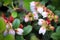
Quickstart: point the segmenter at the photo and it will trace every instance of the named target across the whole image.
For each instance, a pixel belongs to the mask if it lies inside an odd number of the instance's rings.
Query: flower
[[[44,20],[43,19],[39,19],[38,21],[38,25],[42,26],[40,25],[42,25]]]
[[[33,2],[30,2],[30,8],[32,12],[35,12],[36,10],[35,5],[35,1],[31,1]]]
[[[46,21],[48,25],[52,22],[47,18]]]
[[[48,13],[46,12],[42,12],[43,19],[44,18],[48,16]]]
[[[12,23],[8,22],[6,25],[6,29],[12,28]]]
[[[54,26],[50,26],[50,28],[49,26],[50,30],[54,31],[55,27],[54,29]]]
[[[38,7],[37,10],[39,14],[40,12],[40,15],[43,11],[43,7]]]
[[[10,29],[9,32],[9,34],[15,35],[15,31],[12,29]]]
[[[14,19],[11,15],[9,18],[10,23],[11,22],[12,23]]]
[[[25,16],[24,21],[27,22],[29,21],[29,17],[27,16]]]
[[[60,18],[56,15],[55,14],[54,21],[57,22],[58,22],[58,18]]]
[[[17,27],[16,32],[18,35],[23,35],[23,31],[24,33],[23,29],[19,28],[18,29]]]
[[[37,20],[38,19],[38,15],[35,11],[33,14],[34,19]]]
[[[46,32],[46,28],[42,27],[39,29],[39,34],[41,34],[42,32],[43,36]]]
[[[30,2],[30,6],[35,6],[35,1],[31,1],[33,2]]]
[[[6,29],[3,34],[5,37],[8,33],[8,31]]]

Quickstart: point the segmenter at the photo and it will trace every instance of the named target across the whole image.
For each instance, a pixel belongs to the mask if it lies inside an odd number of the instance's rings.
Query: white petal
[[[47,17],[48,15],[47,16],[48,13],[47,12],[43,12],[42,14],[43,18]]]
[[[30,2],[30,8],[32,12],[35,12],[36,11],[35,6],[35,1],[31,1],[33,2]]]
[[[4,32],[4,36],[5,36],[9,33],[8,32],[6,29]]]
[[[39,34],[41,34],[42,32],[43,36],[46,32],[46,28],[42,27],[39,29]]]
[[[35,6],[35,1],[31,1],[33,2],[30,2],[30,6]]]
[[[38,25],[40,25],[41,26],[44,20],[43,19],[39,19],[38,21]]]
[[[18,28],[16,33],[19,35],[23,35],[23,29],[19,28]]]
[[[6,29],[12,28],[12,23],[7,23],[6,25]]]
[[[35,7],[30,7],[31,11],[34,12],[36,11]]]
[[[28,16],[27,18],[26,16],[24,19],[25,22],[28,22],[29,20]]]
[[[8,30],[9,28],[9,24],[7,22],[6,27]]]
[[[10,29],[9,32],[9,34],[15,35],[15,31],[12,29]]]
[[[40,14],[43,12],[43,8],[42,7],[38,7],[37,10]]]
[[[34,19],[37,20],[38,18],[38,14],[36,12],[34,15]]]

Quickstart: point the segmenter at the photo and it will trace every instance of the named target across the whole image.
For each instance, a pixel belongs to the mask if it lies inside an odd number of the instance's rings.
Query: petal
[[[15,35],[15,31],[12,29],[10,29],[9,32],[9,34]]]
[[[42,27],[39,29],[39,34],[41,34],[42,32],[43,36],[46,32],[46,28]]]
[[[19,35],[23,35],[23,29],[19,28],[18,28],[16,33]]]
[[[40,14],[43,12],[43,8],[42,7],[38,7],[37,10]]]

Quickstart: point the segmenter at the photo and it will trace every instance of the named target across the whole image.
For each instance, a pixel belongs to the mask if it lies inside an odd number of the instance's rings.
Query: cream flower
[[[48,13],[46,12],[42,12],[43,19],[44,18],[48,16]]]
[[[30,2],[30,8],[32,12],[35,12],[36,11],[35,6],[35,1],[31,1],[33,2]]]
[[[40,15],[43,11],[43,7],[38,7],[37,10],[39,14],[40,12]]]
[[[41,34],[42,32],[43,36],[46,32],[46,28],[42,27],[39,29],[39,34]]]
[[[11,24],[10,22],[6,24],[6,29],[12,28],[12,22]]]
[[[27,22],[29,21],[29,17],[27,16],[25,16],[24,21]]]
[[[42,26],[40,25],[42,25],[44,20],[43,19],[39,19],[38,21],[38,25]]]
[[[15,29],[18,31],[16,33],[19,35],[23,35],[23,31],[24,33],[23,29],[19,28]]]
[[[15,35],[15,31],[12,29],[10,29],[9,32],[9,34]]]
[[[37,20],[38,19],[38,15],[35,11],[33,14],[34,19]]]

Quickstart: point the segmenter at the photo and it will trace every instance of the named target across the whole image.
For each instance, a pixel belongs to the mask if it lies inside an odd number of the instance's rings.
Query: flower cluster
[[[25,22],[29,22],[30,20],[30,22],[36,20],[38,20],[37,24],[40,26],[41,26],[39,30],[39,34],[43,33],[42,34],[44,35],[45,34],[47,30],[51,30],[54,31],[54,26],[51,25],[51,21],[53,20],[54,22],[58,22],[58,16],[56,15],[50,10],[43,5],[38,2],[32,1],[31,3],[30,1],[30,6],[31,12],[27,12],[29,13],[23,17],[23,19]],[[6,18],[4,14],[2,14],[2,18],[3,16],[5,23],[6,21],[6,30],[4,32],[4,36],[7,36],[5,35],[10,34],[15,35],[15,33],[19,35],[23,35],[24,30],[23,29],[23,25],[21,23],[19,27],[15,29],[13,28],[13,24],[12,24],[15,19],[12,15],[10,16],[8,17],[10,18]],[[38,16],[41,15],[42,17],[42,18]]]
[[[33,1],[31,2],[30,3],[30,8],[33,14],[36,14],[38,16],[36,16],[38,21],[38,25],[42,26],[41,27],[39,31],[39,34],[43,33],[42,34],[44,35],[47,29],[54,30],[54,28],[51,24],[51,21],[54,20],[54,22],[58,22],[58,16],[56,15],[50,10],[40,3],[38,2]],[[38,14],[42,15],[42,20],[41,18],[37,18],[39,17]],[[34,15],[34,16],[35,16],[36,15]],[[45,19],[44,20],[44,18],[45,18]]]
[[[4,36],[8,35],[6,34],[11,34],[15,36],[15,33],[19,35],[23,35],[24,30],[23,32],[23,26],[24,25],[20,24],[19,28],[15,29],[13,29],[13,24],[12,24],[15,19],[11,16],[9,18],[5,17],[6,16],[2,14],[2,18],[3,17],[6,24],[6,30],[4,32]]]

